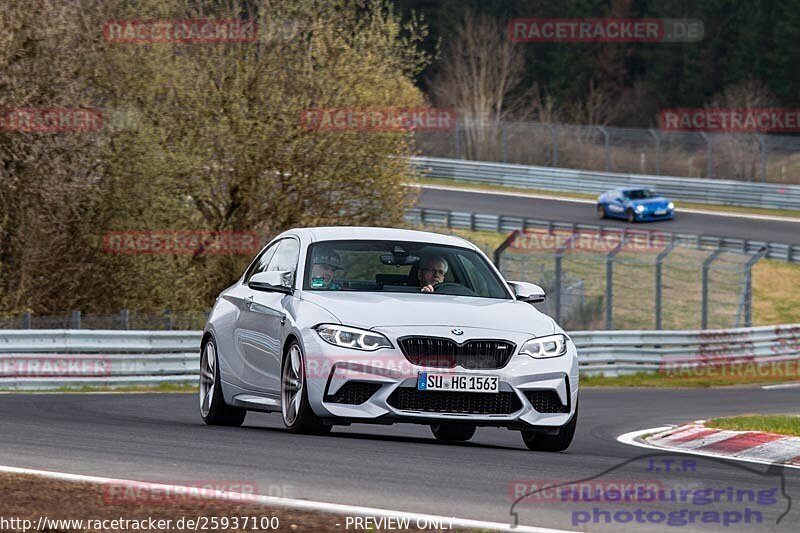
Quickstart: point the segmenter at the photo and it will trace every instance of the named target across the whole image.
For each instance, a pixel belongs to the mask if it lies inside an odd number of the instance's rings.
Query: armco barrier
[[[780,209],[800,209],[800,186],[710,179],[685,178],[579,170],[427,157],[412,157],[411,164],[427,177],[449,179],[458,181],[523,188],[599,194],[607,190],[622,186],[643,186],[650,187],[673,199],[699,203]]]
[[[91,386],[156,385],[161,383],[196,382],[199,371],[200,331],[173,332],[86,330],[5,330],[0,332],[0,388],[17,390]],[[578,348],[581,373],[612,375],[641,372],[655,372],[672,363],[702,364],[740,359],[766,362],[800,357],[800,324],[794,325],[699,331],[586,331],[569,333]],[[47,376],[48,362],[100,357],[107,364],[100,376]],[[27,362],[25,369],[35,368],[38,372],[18,372],[20,359]]]

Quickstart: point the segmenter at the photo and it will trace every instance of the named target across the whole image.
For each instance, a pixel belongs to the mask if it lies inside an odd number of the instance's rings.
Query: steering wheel
[[[475,292],[468,288],[458,283],[446,282],[433,284],[434,292],[435,293],[439,292],[439,289],[445,289],[446,292],[440,294],[458,295],[465,296],[476,296]]]

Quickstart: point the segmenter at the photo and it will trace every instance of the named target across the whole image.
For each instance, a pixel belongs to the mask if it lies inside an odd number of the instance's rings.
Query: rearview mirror
[[[544,301],[546,297],[545,292],[543,288],[535,284],[517,281],[509,281],[508,283],[514,291],[517,300],[529,303],[540,303]]]
[[[248,287],[255,290],[266,291],[274,291],[288,293],[292,293],[293,273],[289,271],[267,271],[257,273],[252,276],[248,282]]]

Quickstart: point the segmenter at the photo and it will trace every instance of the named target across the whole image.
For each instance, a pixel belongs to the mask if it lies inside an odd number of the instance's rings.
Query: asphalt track
[[[417,205],[421,207],[456,211],[519,216],[536,219],[588,224],[601,224],[613,227],[624,227],[685,234],[696,234],[800,245],[800,221],[763,220],[707,214],[680,212],[679,202],[674,220],[633,224],[617,219],[601,220],[597,217],[594,204],[564,200],[528,197],[511,194],[496,194],[489,191],[443,190],[421,186]]]
[[[581,391],[580,420],[574,444],[564,453],[529,452],[517,432],[482,427],[468,444],[444,444],[434,441],[427,427],[410,425],[337,427],[329,437],[291,435],[282,428],[278,414],[250,413],[242,429],[203,426],[193,394],[0,394],[0,465],[177,484],[200,480],[254,481],[262,494],[511,523],[514,483],[521,480],[541,486],[596,477],[606,483],[655,483],[665,489],[770,490],[778,496],[773,503],[683,503],[643,502],[613,503],[561,502],[542,492],[539,503],[520,503],[515,506],[521,524],[572,530],[606,531],[639,530],[705,531],[740,530],[739,525],[691,524],[682,526],[606,523],[603,513],[597,515],[599,522],[573,526],[573,521],[586,517],[575,512],[634,510],[740,512],[747,506],[762,512],[763,522],[740,528],[763,531],[795,531],[800,515],[800,470],[776,468],[767,476],[768,466],[684,456],[668,468],[662,459],[675,457],[617,443],[616,437],[625,432],[689,421],[702,417],[747,412],[796,412],[798,393],[796,389],[733,388],[705,390],[675,389],[590,389]],[[790,504],[784,493],[794,501],[779,526],[775,522]],[[683,458],[696,461],[696,466],[681,466]],[[662,464],[658,472],[647,467]]]

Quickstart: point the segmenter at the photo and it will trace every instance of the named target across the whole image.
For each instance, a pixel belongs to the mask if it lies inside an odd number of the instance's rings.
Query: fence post
[[[752,281],[751,279],[752,269],[755,264],[767,254],[767,247],[763,247],[747,261],[745,265],[745,276],[744,299],[744,313],[745,327],[752,327]]]
[[[120,319],[121,329],[125,330],[129,330],[129,310],[123,308],[120,312]]]
[[[562,295],[562,260],[564,251],[569,247],[570,247],[577,234],[573,233],[561,246],[556,249],[555,256],[554,305],[554,320],[559,323],[561,319]]]
[[[81,329],[81,310],[74,310],[71,312],[70,323],[70,329]]]
[[[759,143],[760,159],[760,163],[761,183],[766,181],[767,166],[766,155],[766,144],[764,139],[764,135],[756,134],[755,137]]]
[[[707,146],[707,178],[713,178],[713,147],[712,138],[704,132],[699,133],[706,142]]]
[[[23,314],[22,327],[24,329],[31,329],[32,327],[32,317],[31,312],[27,311]]]
[[[507,127],[506,122],[500,120],[501,138],[501,155],[503,164],[508,162],[508,150]]]
[[[613,263],[616,256],[628,240],[627,236],[623,235],[618,244],[606,255],[606,286],[605,327],[607,331],[613,330]]]
[[[704,261],[702,267],[702,303],[701,326],[703,330],[707,329],[708,323],[708,278],[709,270],[713,261],[716,260],[719,255],[724,252],[723,248],[719,247],[707,258]]]
[[[552,146],[552,166],[554,167],[558,165],[558,141],[557,126],[551,124]]]
[[[604,136],[604,141],[605,163],[605,170],[610,172],[610,143],[609,134],[607,130],[604,126],[599,126],[598,128]]]
[[[655,267],[655,330],[662,330],[662,270],[663,262],[672,250],[676,247],[677,244],[673,239],[668,246],[657,255]]]
[[[169,309],[165,309],[164,312],[164,325],[166,330],[172,330],[173,328],[173,320],[172,311]]]
[[[460,134],[461,128],[461,124],[460,119],[457,119],[454,129],[454,143],[455,159],[461,159],[461,138]]]
[[[655,171],[656,175],[661,175],[661,139],[657,131],[652,128],[648,130],[653,137],[655,141],[656,152],[655,165]]]

